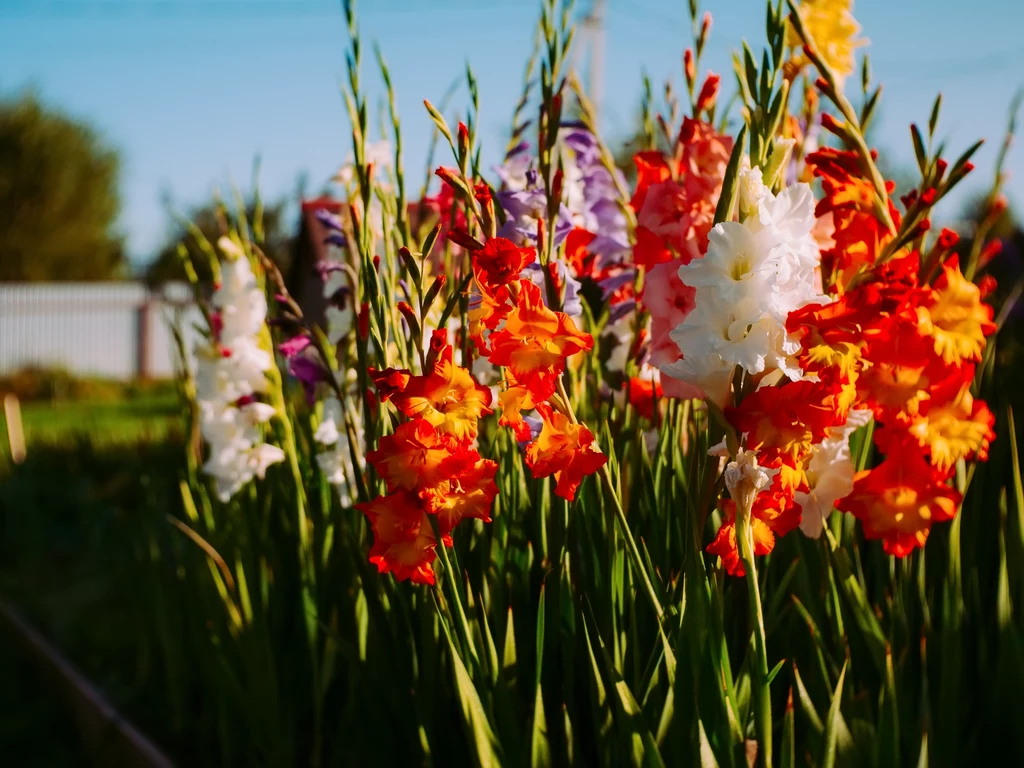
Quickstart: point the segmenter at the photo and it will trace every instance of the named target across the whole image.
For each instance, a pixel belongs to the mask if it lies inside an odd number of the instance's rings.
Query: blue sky
[[[249,184],[254,155],[262,156],[262,187],[267,198],[292,193],[300,173],[308,174],[310,191],[317,191],[349,154],[348,126],[339,87],[344,72],[345,28],[339,0],[0,0],[0,93],[11,94],[31,84],[49,102],[91,122],[123,151],[122,225],[133,261],[145,261],[159,244],[167,226],[160,195],[166,189],[181,208],[205,199],[216,184]],[[976,157],[977,170],[961,195],[945,204],[947,216],[955,216],[966,194],[987,187],[1013,93],[1024,85],[1024,4],[1014,0],[858,0],[854,10],[869,40],[875,78],[886,83],[875,141],[883,151],[898,153],[904,166],[913,162],[908,122],[925,123],[936,91],[944,92],[941,132],[956,155],[979,136],[990,140]],[[364,39],[379,43],[391,67],[405,129],[407,177],[419,186],[431,127],[421,100],[437,101],[469,60],[481,85],[480,137],[492,165],[505,146],[510,115],[518,94],[539,5],[535,0],[362,0],[358,8]],[[685,0],[608,0],[603,125],[608,139],[624,136],[631,128],[639,99],[641,71],[647,71],[656,84],[668,77],[680,83],[682,50],[690,42]],[[704,0],[716,20],[705,64],[731,84],[730,51],[746,38],[757,51],[763,43],[764,0]],[[1011,155],[1009,197],[1019,210],[1024,202],[1024,158]],[[369,85],[379,95],[379,79],[372,75],[372,52],[368,46],[364,64]]]

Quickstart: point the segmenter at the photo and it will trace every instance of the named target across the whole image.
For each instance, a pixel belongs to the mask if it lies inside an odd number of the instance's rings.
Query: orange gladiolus
[[[490,340],[491,352],[489,362],[509,368],[516,380],[530,390],[536,400],[546,399],[554,392],[558,376],[563,372],[566,358],[578,352],[590,350],[594,345],[591,335],[578,330],[574,321],[566,313],[552,311],[544,305],[539,288],[528,280],[521,280],[515,307],[506,318],[504,328],[491,334]]]
[[[642,418],[651,419],[654,414],[655,402],[663,397],[663,392],[661,384],[649,378],[634,377],[630,378],[628,386],[628,396],[630,404],[634,407]]]
[[[537,402],[529,389],[518,384],[510,371],[506,370],[505,381],[505,388],[498,395],[498,400],[502,410],[502,414],[498,425],[510,427],[515,433],[518,440],[522,441],[529,440],[531,435],[529,427],[522,418],[522,412],[534,409]]]
[[[482,355],[487,355],[489,351],[487,341],[484,337],[485,331],[494,331],[512,310],[510,295],[507,286],[503,286],[493,295],[483,291],[472,294],[470,300],[468,313],[469,329],[469,335]]]
[[[489,389],[478,384],[467,370],[453,363],[453,348],[446,344],[441,350],[430,372],[421,376],[412,376],[402,391],[392,395],[392,401],[401,412],[412,418],[421,417],[439,432],[457,442],[462,443],[476,439],[479,416],[490,412],[491,393]]]
[[[858,394],[861,403],[874,411],[876,418],[887,422],[894,419],[904,421],[917,414],[922,401],[929,397],[928,388],[942,378],[945,372],[932,351],[932,346],[926,338],[919,333],[915,325],[898,324],[889,336],[868,344],[861,354],[867,363],[857,380]]]
[[[430,523],[423,506],[414,493],[402,491],[385,496],[379,496],[371,501],[354,505],[366,515],[373,529],[374,542],[369,555],[369,561],[377,566],[379,573],[392,572],[397,580],[411,579],[416,584],[434,584],[435,578],[431,564],[435,558],[435,541]]]
[[[482,458],[473,450],[463,456],[465,463],[455,474],[435,487],[424,490],[421,495],[430,513],[437,515],[443,543],[452,547],[451,532],[462,519],[469,518],[490,522],[490,510],[498,489],[494,479],[498,466],[496,462]]]
[[[750,525],[752,529],[755,555],[764,555],[770,553],[774,547],[776,536],[785,535],[799,524],[801,516],[799,507],[792,502],[792,496],[779,490],[776,482],[772,487],[756,496],[751,512]],[[745,576],[745,570],[738,551],[735,524],[735,503],[730,499],[725,499],[721,502],[723,514],[723,522],[707,551],[720,557],[728,574],[735,576]]]
[[[943,475],[952,470],[958,460],[975,457],[986,461],[990,443],[995,437],[993,430],[995,421],[994,416],[983,401],[974,400],[967,385],[953,379],[941,389],[952,390],[951,396],[946,396],[947,392],[938,391],[933,393],[932,398],[924,403],[919,417],[910,426],[909,431],[922,447],[927,448],[932,463]]]
[[[526,463],[536,479],[555,475],[556,483],[555,494],[572,502],[579,485],[584,477],[594,473],[606,463],[607,457],[597,449],[593,434],[585,425],[572,423],[563,413],[553,411],[547,403],[537,403],[536,408],[543,420],[543,427],[537,439],[526,447]]]
[[[385,481],[389,492],[427,488],[435,486],[449,477],[457,460],[448,449],[445,440],[424,418],[418,418],[400,425],[393,434],[380,439],[378,448],[367,453],[367,459]]]
[[[764,387],[748,395],[739,406],[727,408],[726,415],[732,425],[747,435],[746,443],[748,448],[763,454],[765,465],[772,466],[782,459],[794,465],[810,451],[811,445],[824,439],[829,427],[842,424],[846,415],[837,412],[836,400],[841,388],[826,381],[817,382],[804,380],[786,384],[780,387]]]
[[[928,298],[919,310],[922,332],[934,340],[935,352],[949,365],[959,365],[964,362],[979,362],[986,344],[986,337],[995,331],[992,307],[982,302],[980,289],[961,274],[956,256],[947,261]]]
[[[820,217],[832,211],[834,227],[832,248],[822,252],[822,270],[830,275],[840,294],[849,280],[860,268],[873,266],[881,249],[892,236],[888,229],[876,216],[874,210],[874,186],[865,176],[858,157],[854,152],[825,147],[807,156],[807,164],[822,181],[824,196],[818,203],[815,212]],[[892,202],[887,200],[890,215],[898,227],[901,217]],[[890,181],[886,190],[892,191]]]
[[[960,494],[942,481],[942,477],[926,461],[913,443],[893,447],[886,459],[876,468],[856,473],[852,493],[836,503],[837,508],[851,513],[861,521],[866,538],[882,540],[886,553],[902,557],[925,543],[932,523],[952,520],[960,503]]]

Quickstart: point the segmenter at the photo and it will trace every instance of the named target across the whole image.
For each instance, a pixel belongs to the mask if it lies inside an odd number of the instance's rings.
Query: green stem
[[[736,535],[740,556],[744,566],[748,590],[749,608],[751,618],[755,626],[754,638],[755,642],[756,664],[754,679],[755,713],[755,726],[758,738],[760,761],[764,768],[770,768],[772,763],[772,718],[764,621],[760,594],[753,549],[752,529],[749,523],[749,512],[743,516],[737,508],[737,526]]]

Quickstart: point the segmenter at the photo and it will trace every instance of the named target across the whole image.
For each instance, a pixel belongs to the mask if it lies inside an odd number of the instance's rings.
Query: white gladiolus
[[[352,491],[355,487],[355,480],[352,474],[353,461],[350,441],[344,418],[343,406],[336,397],[330,396],[323,401],[321,420],[314,434],[314,439],[323,449],[317,455],[317,462],[328,483],[336,487],[342,506],[349,506],[352,502]],[[352,418],[351,422],[356,432],[357,444],[362,441],[361,420]]]
[[[343,405],[334,395],[323,399],[320,422],[314,434],[314,440],[318,445],[317,463],[329,484],[335,488],[344,507],[352,504],[352,494],[355,488],[352,454]],[[326,332],[329,341],[332,345],[347,344],[354,326],[355,314],[350,296],[342,308],[330,302],[325,310]],[[329,273],[324,285],[324,296],[330,300],[337,292],[349,284],[341,269]],[[339,383],[354,402],[358,402],[355,371],[348,371],[346,376],[339,374]],[[362,419],[349,419],[355,434],[357,448],[363,442]]]
[[[274,406],[254,400],[254,396],[266,392],[270,386],[266,374],[274,363],[270,352],[261,347],[259,337],[266,319],[267,305],[247,257],[239,246],[228,238],[223,237],[217,242],[221,250],[229,258],[222,263],[222,279],[211,300],[219,315],[216,343],[201,343],[196,350],[196,389],[200,418],[200,431],[209,448],[209,456],[202,470],[214,479],[217,497],[226,502],[254,477],[263,478],[268,467],[283,460],[285,456],[281,448],[263,443],[260,425],[269,421],[276,413]]]
[[[739,182],[741,222],[721,222],[711,230],[706,255],[680,267],[679,275],[683,283],[696,289],[695,307],[669,336],[681,349],[684,358],[662,369],[665,373],[701,387],[715,403],[723,404],[727,400],[730,374],[737,364],[753,375],[777,369],[794,381],[803,375],[794,358],[800,346],[785,330],[787,314],[809,303],[830,301],[815,290],[814,270],[820,258],[811,230],[815,222],[813,197],[808,184],[796,184],[775,195],[762,183],[760,168],[741,171]]]
[[[871,416],[871,411],[851,411],[844,427],[830,430],[829,436],[822,442],[813,446],[811,458],[806,471],[808,491],[794,493],[794,501],[802,507],[801,531],[810,538],[820,538],[824,524],[838,500],[842,499],[852,491],[855,472],[850,453],[849,438],[853,431],[867,423]]]

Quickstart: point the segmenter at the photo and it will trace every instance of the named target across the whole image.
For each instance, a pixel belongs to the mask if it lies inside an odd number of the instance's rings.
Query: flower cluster
[[[925,543],[931,523],[952,519],[959,505],[961,495],[947,484],[959,460],[986,459],[995,419],[989,408],[970,394],[976,364],[981,361],[987,337],[995,331],[991,307],[982,301],[992,282],[984,280],[980,287],[965,278],[950,250],[956,243],[956,235],[945,230],[927,252],[902,249],[884,258],[875,256],[892,236],[877,237],[880,222],[863,198],[851,193],[867,183],[850,153],[825,148],[807,159],[827,191],[818,211],[832,213],[838,242],[858,231],[866,234],[850,250],[862,259],[881,259],[880,265],[867,269],[865,279],[837,283],[838,301],[805,307],[789,317],[788,327],[801,337],[801,364],[809,370],[840,369],[845,376],[846,398],[853,401],[853,407],[871,412],[878,427],[873,434],[876,447],[887,456],[877,467],[856,474],[851,492],[836,505],[861,520],[867,537],[883,539],[886,551],[900,556]],[[833,258],[836,273],[848,272],[859,265]],[[900,218],[889,204],[897,227]],[[930,271],[938,272],[929,285]]]
[[[699,388],[720,407],[727,404],[733,370],[738,366],[753,376],[777,369],[794,381],[802,375],[793,357],[800,347],[787,333],[784,325],[790,312],[821,297],[816,286],[815,271],[819,259],[816,242],[811,234],[815,219],[813,198],[809,185],[796,184],[775,195],[762,183],[759,169],[750,169],[740,174],[741,221],[716,224],[709,234],[706,255],[679,266],[678,273],[683,284],[694,290],[694,307],[669,335],[679,348],[681,358],[663,367],[667,373]]]
[[[502,414],[499,423],[512,428],[520,441],[530,441],[534,436],[522,413],[536,408],[542,420],[543,427],[526,449],[526,462],[536,478],[555,476],[557,495],[572,501],[583,477],[598,470],[608,459],[597,449],[592,432],[569,415],[551,407],[548,402],[555,393],[569,357],[593,348],[593,337],[577,328],[575,321],[567,313],[552,310],[544,302],[541,287],[529,277],[536,258],[534,248],[522,248],[503,238],[494,237],[472,253],[476,300],[470,312],[471,330],[476,347],[489,362],[504,369],[504,382],[499,397]],[[548,277],[557,292],[559,273],[555,268]]]
[[[381,438],[377,448],[367,453],[367,459],[386,484],[386,494],[356,505],[369,519],[375,539],[369,556],[380,572],[392,572],[397,579],[433,585],[436,539],[430,516],[436,516],[437,530],[445,547],[452,545],[451,533],[461,520],[472,517],[489,523],[492,501],[497,494],[495,461],[483,459],[474,447],[480,417],[490,412],[491,390],[479,385],[467,370],[453,363],[453,348],[447,343],[445,331],[434,331],[425,373],[417,376],[404,369],[369,370],[382,403],[390,401],[407,420],[399,424],[393,434]]]
[[[901,556],[924,544],[932,523],[954,518],[961,495],[948,484],[959,460],[986,459],[995,419],[985,404],[972,397],[970,388],[988,336],[995,330],[991,309],[983,300],[988,285],[977,286],[965,278],[951,252],[956,236],[945,230],[928,251],[893,249],[894,232],[878,218],[873,187],[853,153],[824,148],[807,159],[826,192],[815,211],[818,217],[831,216],[835,232],[820,256],[830,295],[817,295],[810,192],[801,184],[773,196],[757,183],[756,170],[741,176],[741,224],[721,224],[712,231],[707,257],[681,269],[681,278],[695,283],[697,307],[673,335],[687,354],[702,338],[729,365],[743,368],[757,387],[724,413],[767,473],[751,502],[750,519],[755,555],[770,552],[776,538],[799,524],[808,536],[818,536],[832,507],[851,513],[862,522],[866,537],[881,539],[886,552]],[[878,466],[855,474],[849,447],[850,433],[874,418],[873,444],[886,456]],[[708,551],[720,555],[729,573],[742,573],[735,540],[735,502],[723,503],[724,522]],[[730,316],[697,332],[704,293],[709,289],[729,307]],[[724,388],[700,384],[720,405],[730,400],[730,371],[723,371]],[[764,314],[736,315],[741,308],[752,307],[752,287]],[[900,228],[899,211],[887,201],[894,227]],[[767,253],[756,246],[766,232],[772,245]]]
[[[209,446],[209,456],[203,468],[204,472],[214,478],[217,497],[225,502],[254,477],[263,477],[268,467],[283,460],[285,455],[280,448],[263,442],[260,425],[269,421],[276,413],[274,406],[256,400],[256,395],[268,392],[269,384],[266,374],[273,365],[272,355],[262,344],[267,312],[266,298],[254,275],[247,255],[229,238],[224,237],[217,243],[226,258],[221,267],[222,282],[216,286],[212,300],[214,310],[210,317],[212,338],[199,344],[196,350],[196,391],[202,436]]]

